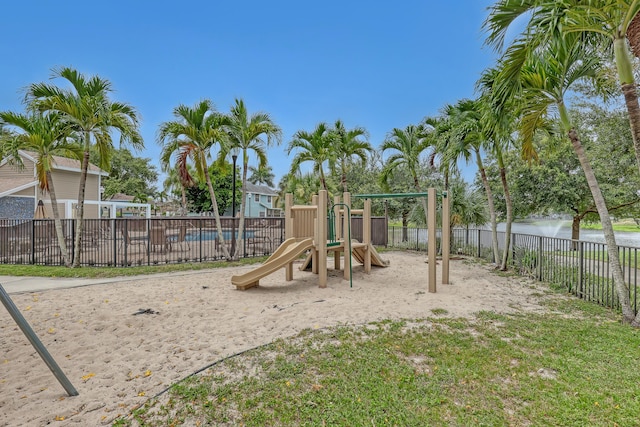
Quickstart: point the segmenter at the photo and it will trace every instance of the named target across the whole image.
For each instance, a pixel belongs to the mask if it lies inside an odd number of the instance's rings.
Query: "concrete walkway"
[[[123,281],[132,279],[132,277],[100,278],[62,278],[40,277],[16,276],[0,276],[0,283],[8,294],[15,294],[37,292],[48,290],[68,288]]]
[[[201,270],[185,271],[147,275],[122,276],[109,278],[66,278],[42,277],[20,276],[0,276],[0,283],[8,294],[17,294],[78,287],[93,285],[139,280],[163,277],[182,276],[207,273],[208,269]]]

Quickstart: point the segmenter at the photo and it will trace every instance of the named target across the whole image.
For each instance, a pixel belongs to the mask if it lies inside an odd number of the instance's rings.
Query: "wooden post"
[[[344,271],[343,276],[345,280],[351,280],[351,274],[352,260],[350,232],[351,228],[351,214],[350,210],[351,206],[351,194],[348,192],[343,192],[343,199],[344,203],[343,212],[343,232],[344,266]]]
[[[450,201],[449,192],[444,191],[442,197],[442,237],[441,241],[442,251],[442,284],[449,284],[449,272],[450,250]]]
[[[371,199],[364,199],[363,226],[363,241],[362,243],[366,244],[365,248],[364,261],[364,268],[366,274],[370,273],[371,269],[371,250],[372,246],[371,231]]]
[[[285,239],[293,237],[293,213],[292,209],[293,203],[293,196],[290,192],[285,195]]]
[[[428,291],[431,293],[437,293],[436,278],[436,266],[437,262],[436,241],[436,192],[435,188],[428,188],[428,213],[427,217],[428,235],[427,255],[428,259]]]
[[[340,240],[343,235],[342,230],[342,226],[340,212],[340,206],[338,206],[341,202],[340,197],[335,195],[334,200],[334,206],[333,210],[334,216],[334,228],[335,232],[334,236],[336,240]]]
[[[319,281],[319,287],[324,288],[327,286],[327,190],[320,190],[318,196],[316,221],[317,219],[316,234],[317,236],[315,244],[318,254],[317,258]]]
[[[285,239],[294,238],[294,215],[292,207],[293,205],[293,196],[290,192],[285,195]],[[293,263],[289,263],[285,268],[285,280],[289,281],[293,280]]]
[[[340,212],[340,206],[337,205],[340,203],[340,197],[335,195],[334,200],[334,209],[333,207],[334,219],[333,223],[334,231],[334,237],[336,241],[342,239],[342,232],[341,228],[342,226]],[[341,254],[339,250],[333,250],[334,258],[334,269],[338,271],[341,267]]]
[[[314,274],[318,274],[318,256],[317,243],[312,250],[312,273]],[[318,241],[317,230],[318,222],[318,218],[314,218],[314,230],[316,230],[316,233],[314,233],[314,243]]]

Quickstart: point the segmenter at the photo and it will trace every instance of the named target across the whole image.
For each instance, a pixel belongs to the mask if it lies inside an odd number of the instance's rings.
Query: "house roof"
[[[60,170],[64,170],[77,172],[81,172],[81,162],[78,160],[57,156],[53,156],[53,168]],[[88,174],[107,176],[109,175],[107,172],[101,169],[97,166],[93,164],[89,163]],[[34,162],[37,160],[38,156],[37,152],[25,151],[20,151],[25,157]]]
[[[26,188],[33,187],[37,185],[38,181],[31,176],[17,176],[15,177],[4,177],[0,182],[0,197],[4,197],[23,190]]]
[[[248,193],[265,195],[276,196],[278,195],[277,191],[274,190],[267,186],[257,185],[247,182],[246,185],[246,192]]]

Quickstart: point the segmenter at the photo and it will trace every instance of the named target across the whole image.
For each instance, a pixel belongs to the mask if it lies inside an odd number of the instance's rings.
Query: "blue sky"
[[[282,145],[269,149],[269,161],[278,179],[290,169],[286,146],[298,129],[311,130],[321,121],[331,123],[341,118],[347,127],[362,126],[369,131],[371,144],[377,148],[391,129],[417,123],[426,116],[436,115],[443,105],[474,95],[474,85],[482,70],[492,65],[496,55],[484,45],[481,27],[491,0],[432,1],[404,0],[395,2],[334,0],[312,1],[166,1],[118,0],[93,2],[85,0],[41,1],[26,0],[3,5],[3,21],[0,32],[4,66],[0,68],[0,109],[22,111],[23,88],[34,82],[47,81],[54,67],[71,66],[88,75],[97,74],[111,81],[115,90],[114,99],[132,104],[141,114],[145,149],[137,155],[151,158],[156,166],[160,149],[155,140],[158,124],[172,119],[172,109],[180,104],[192,105],[203,97],[211,99],[219,111],[227,112],[236,98],[243,98],[250,112],[266,111],[283,130]],[[465,175],[469,181],[475,170],[470,165]]]

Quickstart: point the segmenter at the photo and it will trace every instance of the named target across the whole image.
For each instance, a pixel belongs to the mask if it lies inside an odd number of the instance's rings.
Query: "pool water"
[[[196,230],[193,230],[186,235],[186,241],[211,240],[216,240],[218,234],[217,231],[211,230],[204,230],[200,232]],[[230,240],[233,234],[231,230],[224,230],[222,232],[224,240]],[[253,230],[244,230],[243,234],[246,238],[250,238],[254,237],[255,231]],[[236,240],[238,238],[238,231],[235,231]]]

